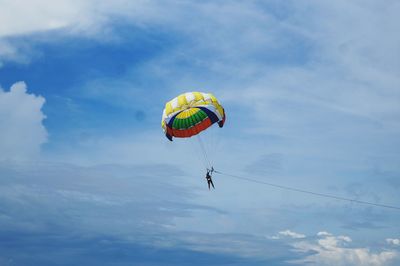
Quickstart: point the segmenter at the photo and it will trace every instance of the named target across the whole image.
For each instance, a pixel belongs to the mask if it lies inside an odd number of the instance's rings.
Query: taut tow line
[[[238,179],[269,186],[271,187],[278,188],[283,190],[292,191],[300,193],[312,195],[316,196],[344,201],[360,204],[368,205],[377,207],[394,209],[396,210],[400,210],[400,207],[389,205],[376,203],[365,201],[354,199],[344,197],[328,194],[316,192],[311,191],[283,185],[268,182],[262,181],[255,179],[227,173],[215,170],[214,169],[214,173],[225,176],[232,177]]]

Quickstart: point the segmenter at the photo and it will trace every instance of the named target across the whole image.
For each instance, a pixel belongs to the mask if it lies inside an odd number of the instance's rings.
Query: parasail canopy
[[[219,127],[223,127],[225,120],[225,113],[224,109],[213,94],[209,93],[195,92],[187,92],[178,96],[166,103],[165,108],[163,112],[161,124],[167,138],[172,141],[172,137],[185,138],[196,135],[210,127],[213,123],[218,123]]]

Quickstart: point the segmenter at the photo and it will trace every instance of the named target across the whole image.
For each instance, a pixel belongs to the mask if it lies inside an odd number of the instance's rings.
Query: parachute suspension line
[[[196,149],[198,154],[198,159],[202,162],[204,167],[205,167],[207,170],[209,166],[208,165],[207,154],[206,154],[204,146],[200,138],[199,132],[194,126],[194,130],[196,133],[197,142],[199,143],[200,149],[201,150]],[[192,124],[196,124],[196,120],[195,122],[193,116],[190,116],[189,119],[192,123]],[[201,152],[201,156],[200,154]],[[204,158],[201,158],[202,157]]]
[[[232,177],[238,179],[245,180],[251,182],[265,185],[285,190],[297,192],[321,197],[333,199],[350,202],[360,204],[368,205],[377,207],[388,208],[398,210],[400,210],[400,207],[396,206],[375,203],[359,200],[338,196],[327,194],[310,191],[296,188],[267,182],[254,179],[236,175],[225,173],[220,171],[214,170],[215,173],[226,176]]]
[[[202,141],[202,140],[199,134],[196,135],[201,148],[201,150],[203,154],[204,159],[207,166],[206,168],[208,169],[212,169],[213,165],[211,163],[207,154],[207,152],[203,142]]]
[[[207,169],[207,164],[204,158],[204,155],[202,151],[198,145],[198,141],[193,138],[191,141],[192,146],[191,144],[190,146],[192,147],[192,151],[196,156],[197,161],[202,164],[203,167]]]

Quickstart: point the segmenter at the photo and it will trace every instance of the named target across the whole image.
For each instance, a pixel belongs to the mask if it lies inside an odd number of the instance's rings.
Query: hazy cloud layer
[[[8,163],[0,163],[0,206],[3,211],[0,216],[0,261],[7,265],[29,265],[33,264],[50,265],[59,262],[63,265],[91,263],[102,265],[123,265],[137,263],[143,265],[180,264],[193,260],[193,265],[231,265],[262,265],[268,262],[278,265],[288,265],[284,260],[299,258],[296,254],[290,255],[286,254],[287,245],[277,245],[266,239],[252,234],[239,234],[235,232],[212,234],[200,232],[206,224],[186,230],[175,220],[186,217],[198,219],[196,212],[208,216],[213,213],[220,215],[224,212],[207,204],[199,205],[192,200],[199,195],[198,188],[190,186],[182,180],[188,177],[176,167],[167,165],[100,165],[92,167],[84,167],[68,164],[36,162],[28,163]],[[269,253],[272,248],[275,252]]]

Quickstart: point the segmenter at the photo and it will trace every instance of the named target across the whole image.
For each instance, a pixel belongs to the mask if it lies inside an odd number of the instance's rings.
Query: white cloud
[[[318,236],[331,236],[332,234],[328,232],[324,231],[320,231],[322,232],[318,232],[317,235]]]
[[[386,242],[390,244],[399,246],[400,244],[400,239],[397,239],[390,238],[386,239]]]
[[[289,237],[297,239],[303,238],[307,237],[303,234],[301,234],[288,230],[284,230],[286,231],[280,231],[279,234],[283,236],[289,236]]]
[[[284,237],[289,237],[295,239],[299,239],[306,238],[306,235],[294,232],[288,229],[283,231],[278,232],[278,234],[273,236],[267,237],[268,239],[275,240],[282,239]]]
[[[294,263],[318,265],[367,265],[371,266],[386,265],[396,258],[398,258],[400,254],[396,251],[386,249],[380,252],[374,252],[367,248],[347,247],[352,240],[349,236],[335,236],[326,232],[321,232],[316,235],[320,236],[315,241],[309,240],[300,241],[290,244],[294,247],[296,252],[303,253],[307,253],[312,255],[308,255],[303,259],[292,261]]]
[[[23,82],[16,82],[7,93],[0,88],[0,159],[7,159],[32,158],[38,155],[41,144],[45,143],[47,139],[47,132],[41,121],[46,118],[41,109],[45,101],[44,97],[29,94],[26,89],[26,84]]]

